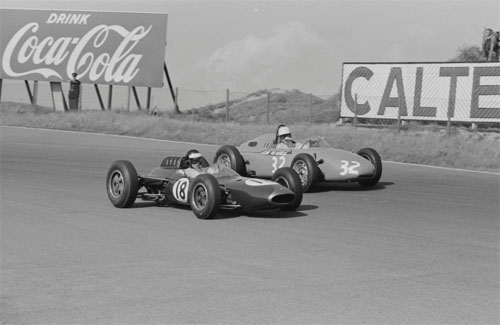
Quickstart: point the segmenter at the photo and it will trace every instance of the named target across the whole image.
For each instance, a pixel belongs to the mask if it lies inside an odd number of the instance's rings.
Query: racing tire
[[[246,175],[246,168],[244,160],[241,154],[237,148],[233,146],[229,145],[225,145],[218,149],[215,155],[214,159],[214,163],[216,163],[232,169],[236,171],[239,175],[244,176]]]
[[[360,180],[358,183],[363,186],[367,187],[371,187],[376,185],[379,181],[381,177],[382,173],[382,164],[381,159],[377,151],[371,148],[363,148],[358,151],[357,154],[364,158],[368,160],[374,165],[376,170],[375,174],[372,178],[368,179]]]
[[[318,180],[320,173],[319,169],[313,157],[309,154],[305,153],[301,153],[294,157],[292,161],[291,166],[299,176],[303,188],[303,192],[307,192],[315,186]]]
[[[136,169],[130,161],[121,160],[113,162],[107,173],[106,184],[107,192],[110,202],[117,208],[128,208],[132,206],[136,200],[139,187],[139,181]]]
[[[293,168],[289,167],[284,167],[277,170],[272,177],[272,181],[273,181],[282,185],[294,192],[295,196],[294,200],[290,204],[279,208],[283,211],[293,211],[297,209],[301,204],[303,197],[303,191],[301,181],[298,175]]]
[[[188,195],[188,201],[194,214],[200,219],[209,219],[213,218],[220,208],[221,202],[221,191],[217,180],[212,174],[201,174],[196,176],[190,185]]]

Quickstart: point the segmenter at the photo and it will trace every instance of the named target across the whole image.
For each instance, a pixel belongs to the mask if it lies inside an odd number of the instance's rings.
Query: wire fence
[[[331,123],[339,120],[340,102],[334,98],[339,98],[339,94],[307,94],[297,90],[284,90],[278,89],[262,90],[254,92],[236,91],[228,89],[221,91],[201,91],[189,89],[177,89],[179,104],[182,113],[196,114],[196,118],[223,121],[236,121],[240,123],[274,123],[278,122],[285,123]],[[183,96],[188,96],[192,101],[194,96],[199,96],[200,102],[209,103],[192,109],[184,109]]]

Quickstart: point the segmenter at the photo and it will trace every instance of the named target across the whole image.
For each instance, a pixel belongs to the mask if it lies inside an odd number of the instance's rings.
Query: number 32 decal
[[[272,167],[272,173],[276,172],[276,170],[284,166],[286,160],[284,156],[273,156],[272,159],[273,160]]]
[[[358,175],[359,173],[357,169],[360,165],[361,164],[357,161],[351,161],[341,160],[341,170],[340,175],[348,175],[346,174]]]

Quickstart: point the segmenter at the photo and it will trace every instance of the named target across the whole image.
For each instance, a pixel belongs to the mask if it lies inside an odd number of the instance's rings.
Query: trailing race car
[[[292,167],[300,177],[304,192],[310,190],[319,182],[356,182],[363,186],[375,186],[380,180],[382,173],[382,163],[379,155],[373,148],[364,148],[354,153],[331,147],[322,137],[311,138],[294,148],[277,148],[279,126],[276,134],[266,134],[245,142],[238,147],[227,145],[220,147],[214,156],[214,162],[230,167],[241,175],[264,178],[271,178],[279,168]]]
[[[107,174],[106,185],[108,196],[112,204],[118,208],[127,208],[132,206],[137,198],[148,201],[154,201],[161,205],[190,205],[195,215],[201,219],[209,219],[214,217],[219,209],[229,209],[254,210],[279,208],[284,211],[291,211],[296,209],[301,205],[303,191],[298,175],[290,168],[279,168],[270,180],[264,180],[244,177],[227,167],[215,164],[210,166],[205,159],[201,156],[201,169],[196,169],[190,155],[197,150],[190,150],[186,156],[180,157],[166,157],[159,166],[146,175],[138,175],[136,169],[130,161],[122,160],[113,162]]]

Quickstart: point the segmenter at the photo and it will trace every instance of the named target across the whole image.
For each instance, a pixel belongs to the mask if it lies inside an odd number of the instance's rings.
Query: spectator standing
[[[496,60],[499,61],[500,61],[500,31],[496,31],[495,33],[494,40],[494,44],[493,51],[496,56]]]
[[[70,111],[78,111],[79,109],[80,91],[81,87],[81,83],[77,78],[77,73],[75,72],[73,73],[72,74],[72,79],[70,82],[70,87],[68,96],[69,98],[69,107]]]

